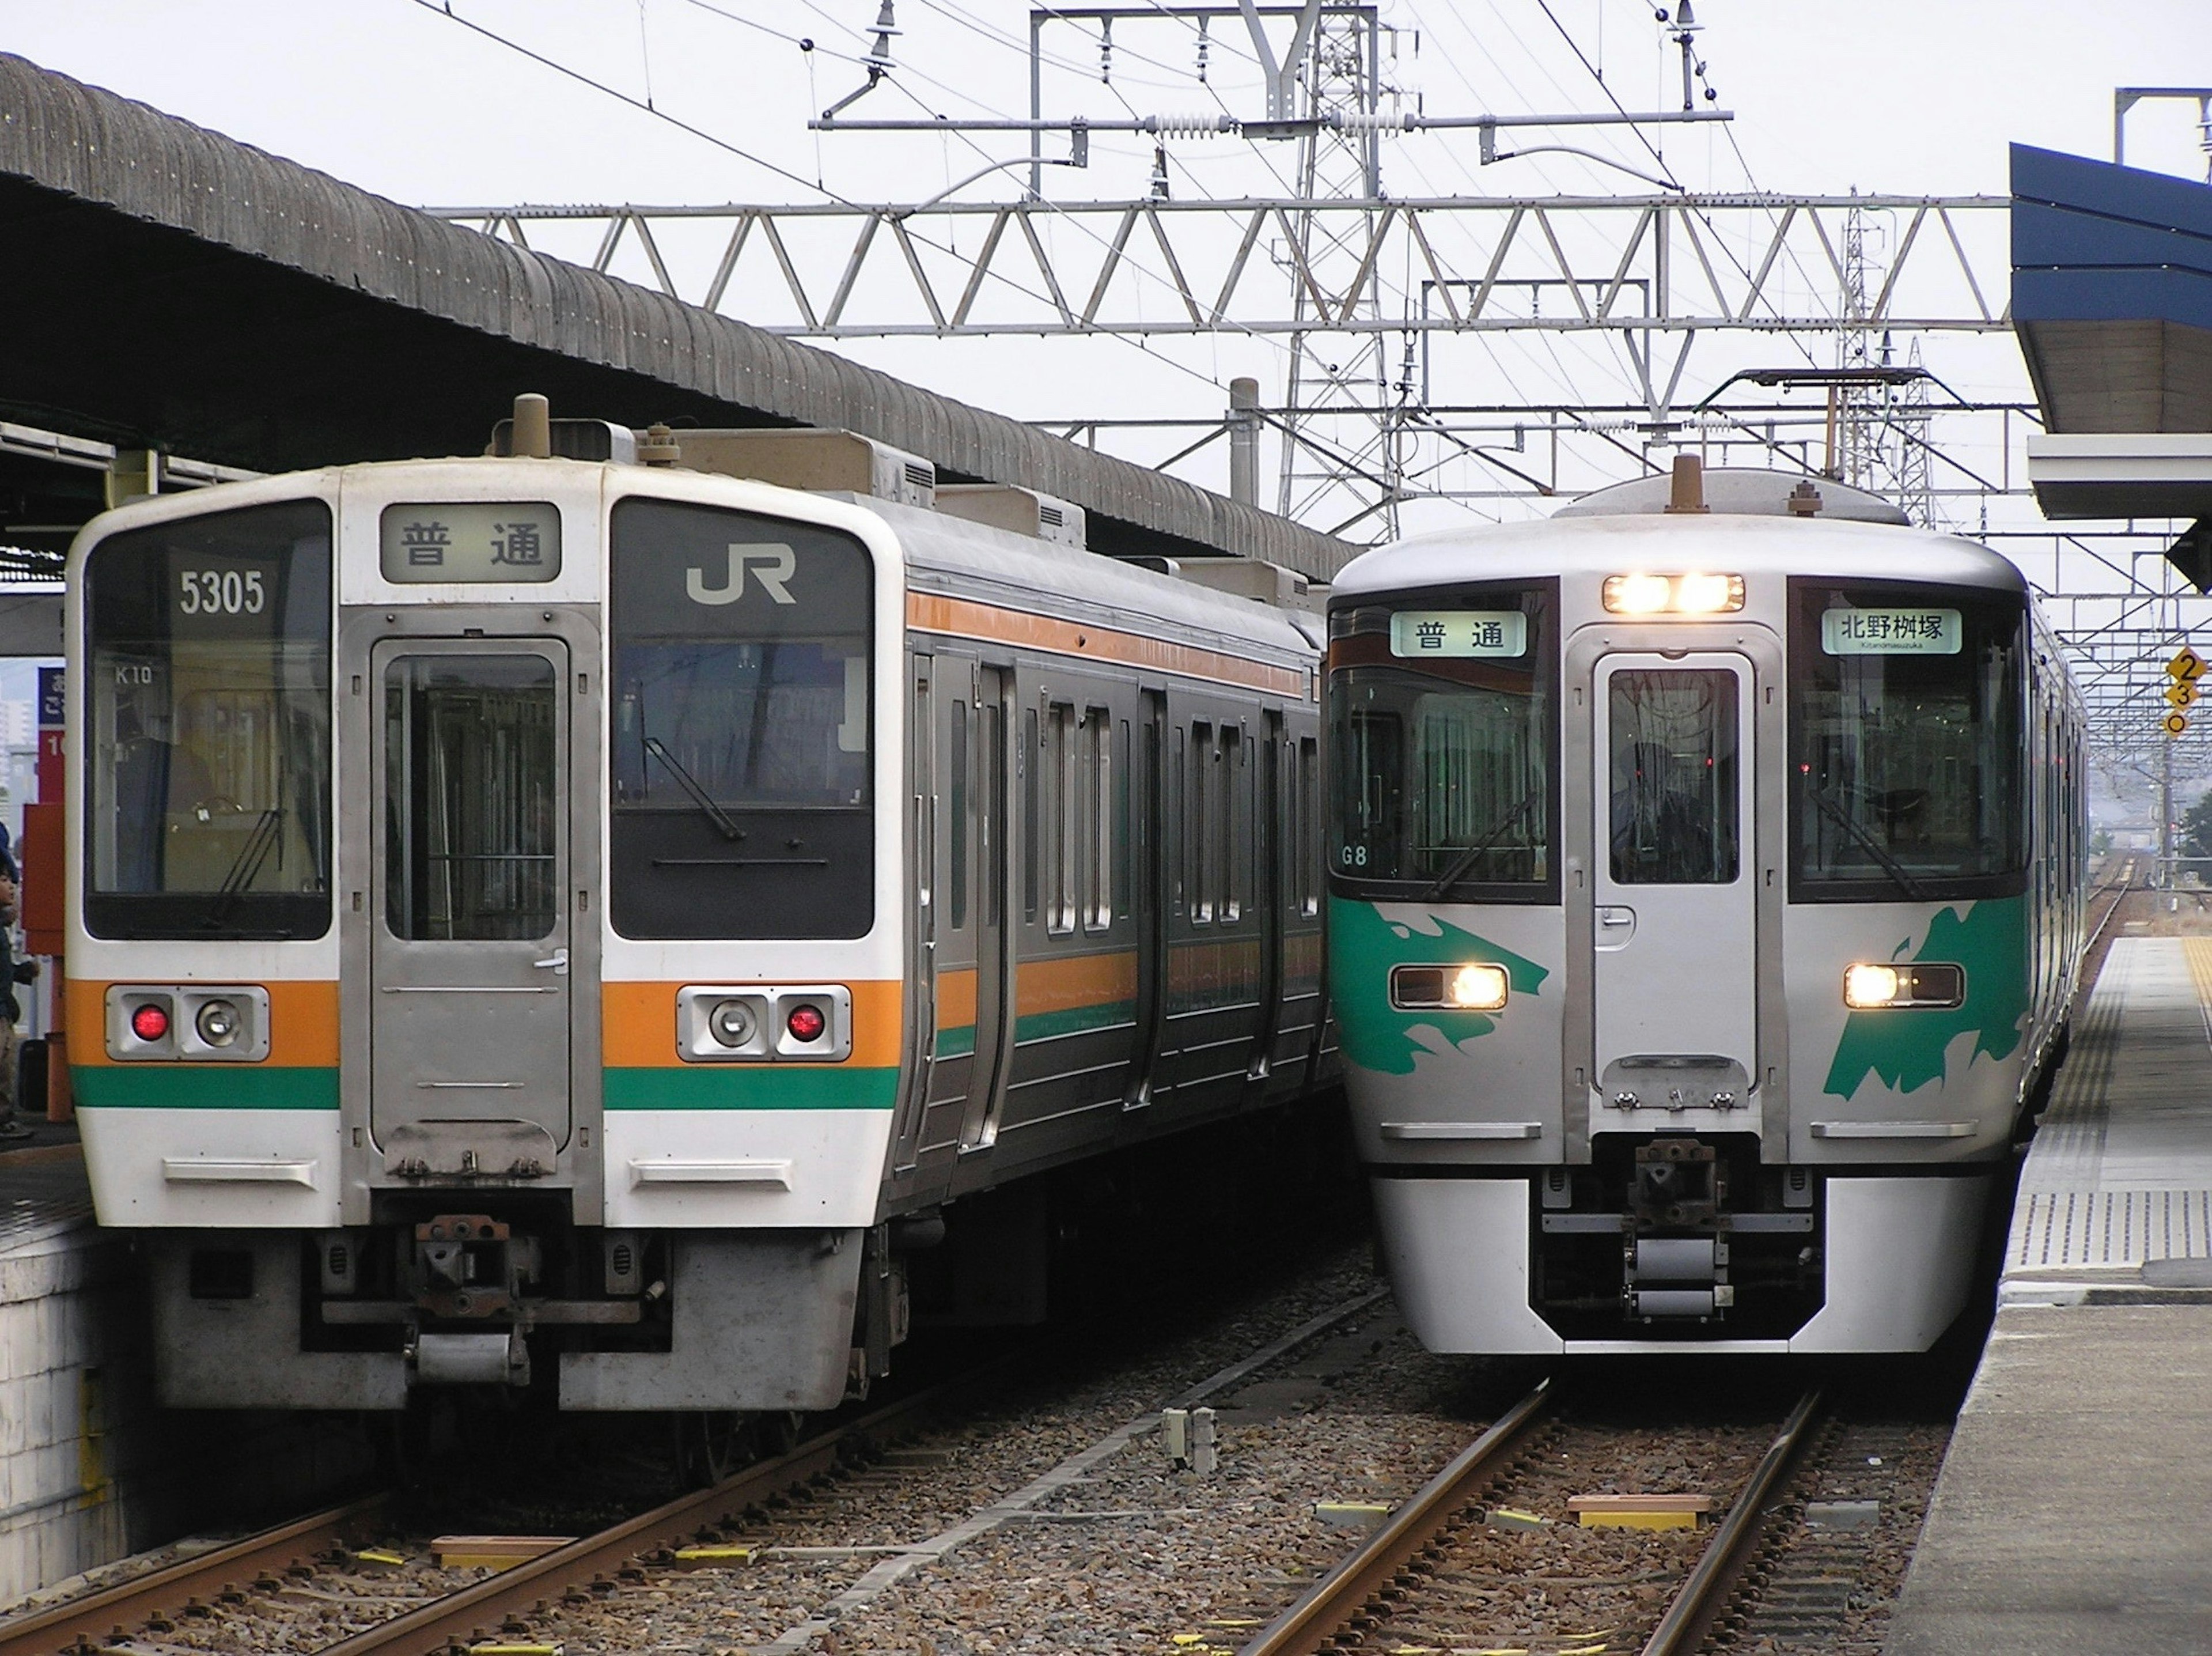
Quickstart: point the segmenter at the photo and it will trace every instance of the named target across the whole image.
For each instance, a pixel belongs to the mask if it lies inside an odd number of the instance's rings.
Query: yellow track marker
[[[356,1552],[353,1556],[356,1562],[396,1567],[404,1565],[408,1561],[404,1556],[383,1549],[367,1549]]]
[[[690,1545],[675,1550],[674,1558],[678,1564],[694,1567],[724,1566],[747,1563],[753,1561],[757,1549],[753,1546],[738,1544]]]
[[[534,1559],[572,1543],[574,1537],[493,1536],[449,1535],[434,1537],[429,1544],[434,1562],[443,1568],[483,1567],[498,1570]]]
[[[1714,1502],[1710,1495],[1588,1495],[1571,1497],[1567,1507],[1583,1527],[1613,1527],[1654,1531],[1699,1528],[1710,1516]]]

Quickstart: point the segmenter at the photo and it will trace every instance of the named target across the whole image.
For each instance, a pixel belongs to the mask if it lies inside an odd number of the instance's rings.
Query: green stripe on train
[[[975,1026],[970,1025],[939,1029],[934,1034],[934,1056],[941,1060],[971,1056],[975,1048]]]
[[[339,1103],[338,1071],[333,1067],[273,1067],[210,1063],[206,1064],[76,1066],[70,1070],[70,1088],[77,1108],[131,1108],[337,1110]]]
[[[1127,1000],[1097,1005],[1019,1016],[1015,1026],[1017,1044],[1066,1037],[1106,1028],[1131,1026],[1134,1020],[1134,1002]]]
[[[899,1073],[892,1067],[814,1067],[788,1062],[753,1065],[688,1065],[682,1067],[607,1068],[603,1073],[604,1101],[606,1110],[890,1110],[895,1103]]]

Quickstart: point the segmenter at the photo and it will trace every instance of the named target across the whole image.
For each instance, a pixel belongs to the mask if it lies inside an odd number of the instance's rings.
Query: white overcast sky
[[[785,177],[561,75],[416,0],[0,0],[0,47],[407,203],[818,201],[813,181],[851,200],[916,200],[1027,144],[1024,139],[809,134],[805,117],[854,88],[880,0],[452,0],[452,13],[784,168]],[[2108,156],[2116,85],[2212,84],[2212,2],[2174,0],[1695,0],[1709,80],[1735,124],[1658,133],[1669,165],[1691,188],[2005,193],[2009,140]],[[1679,103],[1677,61],[1649,6],[1622,0],[1382,0],[1393,82],[1431,114],[1600,110],[1606,94],[1572,50],[1578,46],[1632,109]],[[1286,356],[1280,343],[1227,337],[1162,344],[902,341],[842,347],[916,381],[1020,417],[1219,413],[1231,374],[1256,374],[1268,401],[1279,395]],[[1240,24],[1216,22],[1207,87],[1193,79],[1197,35],[1188,23],[1161,18],[1117,28],[1111,84],[1101,83],[1096,31],[1062,22],[1048,30],[1047,111],[1096,115],[1260,109],[1256,72]],[[1006,0],[896,0],[898,70],[853,115],[1026,113],[1029,5]],[[1384,186],[1397,196],[1645,190],[1637,180],[1559,155],[1478,167],[1473,134],[1392,141],[1385,149]],[[1583,393],[1592,403],[1620,398],[1626,382],[1618,363],[1529,347],[1522,357],[1478,357],[1442,401]],[[1293,149],[1218,139],[1173,149],[1179,195],[1269,192]],[[2194,104],[2143,104],[2130,119],[2130,161],[2202,179]],[[1048,174],[1049,192],[1121,199],[1143,194],[1152,169],[1149,142],[1100,138],[1089,171]],[[1940,368],[1969,393],[2025,394],[2015,350],[2002,338],[1961,343]],[[1650,166],[1627,134],[1562,135]],[[1013,191],[1005,174],[967,188],[967,198]]]

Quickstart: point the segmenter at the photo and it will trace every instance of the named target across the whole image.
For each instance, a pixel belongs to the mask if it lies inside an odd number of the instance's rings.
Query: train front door
[[[1753,674],[1750,660],[1733,653],[1608,654],[1597,659],[1593,674],[1595,1074],[1607,1103],[1660,1110],[1741,1105],[1756,1074],[1755,885],[1752,828]]]
[[[373,785],[352,808],[373,818],[369,903],[370,1128],[388,1172],[532,1177],[550,1174],[572,1129],[569,865],[569,649],[561,639],[384,639],[370,653],[377,734]]]

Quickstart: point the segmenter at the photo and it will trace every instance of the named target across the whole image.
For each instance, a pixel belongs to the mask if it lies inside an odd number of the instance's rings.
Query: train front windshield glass
[[[1556,584],[1462,588],[1334,612],[1331,619],[1328,692],[1334,801],[1328,863],[1334,885],[1346,896],[1501,902],[1556,902],[1557,678]]]
[[[323,935],[330,923],[331,513],[322,502],[285,502],[179,520],[110,536],[90,552],[85,575],[89,674],[86,755],[86,924],[95,935],[130,938],[306,938]]]
[[[1797,578],[1791,584],[1790,828],[1792,895],[1801,900],[1926,900],[2014,894],[2023,888],[2027,856],[2022,827],[2024,601],[2017,596],[1971,589]]]
[[[873,921],[871,689],[872,567],[866,548],[853,536],[806,524],[693,504],[635,497],[617,503],[612,516],[611,921],[623,935],[647,938],[862,936]]]

